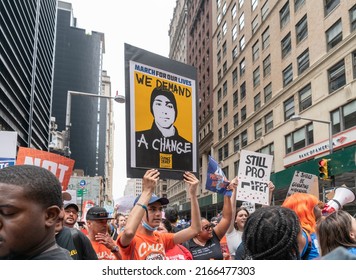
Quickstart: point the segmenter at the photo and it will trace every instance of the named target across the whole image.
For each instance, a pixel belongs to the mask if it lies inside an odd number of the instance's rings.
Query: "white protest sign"
[[[238,174],[237,200],[246,201],[265,205],[269,205],[269,193],[268,184],[270,180],[271,166],[272,166],[273,156],[266,154],[259,153],[245,150],[241,150],[240,158],[240,162]]]
[[[318,179],[316,175],[311,174],[303,172],[296,170],[292,179],[287,195],[287,197],[296,192],[303,193],[310,193],[314,194],[313,191],[315,184],[317,187],[318,183]]]
[[[0,169],[3,168],[10,166],[15,165],[16,160],[17,144],[17,132],[11,131],[0,131]]]
[[[240,206],[244,208],[250,213],[248,214],[253,214],[251,213],[255,212],[256,208],[255,210],[255,203],[245,201],[241,203],[243,204]]]

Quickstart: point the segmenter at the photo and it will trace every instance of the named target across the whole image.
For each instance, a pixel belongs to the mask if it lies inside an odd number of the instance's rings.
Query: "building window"
[[[356,100],[353,101],[343,106],[332,112],[331,113],[332,129],[332,133],[335,134],[350,128],[356,126]]]
[[[218,131],[218,139],[221,140],[222,138],[222,128],[219,128]]]
[[[218,66],[221,62],[221,51],[219,50],[217,54],[217,60]]]
[[[240,87],[240,100],[243,100],[246,96],[246,84],[247,83],[243,82]]]
[[[293,81],[293,73],[292,64],[289,65],[289,66],[284,69],[282,75],[283,73],[283,84],[284,88],[286,86]]]
[[[349,10],[350,18],[350,31],[352,32],[356,30],[356,5],[355,5]]]
[[[296,25],[296,38],[297,44],[307,37],[308,33],[307,16],[306,14]]]
[[[240,49],[241,53],[244,49],[245,47],[245,36],[242,36],[242,37],[239,42]]]
[[[246,119],[247,116],[246,111],[246,106],[244,106],[241,110],[241,121],[247,120]]]
[[[219,47],[221,43],[221,32],[218,32],[217,37],[217,47]]]
[[[238,72],[237,67],[233,70],[232,75],[232,81],[234,87],[237,83],[238,79]]]
[[[223,105],[223,113],[224,119],[228,114],[228,105],[227,100]]]
[[[261,12],[261,18],[263,22],[266,19],[269,12],[269,5],[267,0],[263,6],[262,5]]]
[[[298,71],[298,75],[302,74],[305,70],[309,68],[309,52],[307,48],[301,55],[297,57]]]
[[[254,98],[254,110],[257,111],[261,106],[261,95],[259,92]]]
[[[264,89],[264,102],[267,103],[272,97],[272,83],[269,83]]]
[[[282,8],[279,13],[280,15],[280,25],[281,29],[289,22],[290,16],[289,1],[287,1],[287,2]]]
[[[271,70],[271,64],[270,55],[269,55],[264,59],[263,64],[263,73],[264,77],[265,77],[270,74]]]
[[[355,80],[356,76],[356,51],[352,53],[352,57],[353,71],[353,77]]]
[[[231,10],[232,21],[233,20],[236,18],[237,12],[237,8],[236,4],[234,4]]]
[[[225,57],[227,53],[227,45],[226,41],[225,41],[222,46],[223,52],[223,57]]]
[[[223,15],[225,15],[227,10],[227,6],[226,2],[225,2],[222,9]]]
[[[294,0],[294,8],[295,12],[299,10],[301,6],[305,4],[305,0]]]
[[[220,109],[222,108],[218,109],[218,123],[221,123],[222,119],[222,109]]]
[[[282,39],[281,44],[282,58],[283,58],[291,52],[291,34],[290,32]]]
[[[252,47],[252,54],[253,62],[255,62],[259,57],[259,41],[257,40],[255,44]]]
[[[263,50],[267,48],[269,45],[269,39],[270,37],[269,28],[268,26],[262,34],[262,48]]]
[[[240,63],[239,65],[240,67],[240,76],[243,76],[245,72],[245,66],[246,66],[245,62],[245,58],[243,58]]]
[[[228,89],[227,85],[227,81],[225,81],[223,85],[223,96],[225,97],[227,95]]]
[[[342,23],[340,18],[337,22],[326,31],[327,49],[330,50],[340,42],[342,41],[343,34],[342,33]]]
[[[241,144],[242,148],[246,146],[248,143],[248,137],[247,130],[244,130],[241,134]]]
[[[237,38],[237,33],[238,35],[237,30],[237,25],[235,24],[232,30],[232,41],[235,41]]]
[[[223,148],[224,147],[218,149],[218,161],[222,161],[223,159]]]
[[[285,139],[286,143],[286,154],[290,153],[297,150],[301,149],[309,145],[313,144],[314,140],[313,139],[313,125],[309,124],[295,131],[290,134],[286,135]]]
[[[254,34],[257,30],[259,24],[258,21],[258,16],[256,16],[253,20],[251,24],[252,28],[252,34]]]
[[[223,65],[223,74],[225,74],[227,70],[227,61],[225,61]]]
[[[327,16],[340,2],[340,0],[324,0],[324,2],[325,16]]]
[[[222,15],[219,13],[217,17],[217,25],[219,25],[221,23]]]
[[[329,93],[331,93],[344,86],[346,83],[345,69],[344,60],[342,60],[328,70],[329,91]]]
[[[253,83],[254,87],[258,86],[260,83],[260,69],[258,66],[253,72]]]
[[[221,70],[219,70],[217,74],[218,76],[218,81],[220,81],[222,79]]]
[[[258,4],[258,0],[251,0],[252,10],[253,11],[257,8]]]
[[[240,0],[238,1],[239,3],[239,8],[241,8],[244,3],[244,0]]]
[[[229,147],[227,142],[223,147],[223,158],[227,158],[229,154]]]
[[[238,56],[238,50],[237,46],[235,46],[232,51],[232,60],[235,61],[236,61],[236,60]]]
[[[233,107],[236,107],[238,104],[238,91],[236,90],[233,94]]]
[[[244,26],[244,13],[242,13],[239,18],[239,29],[242,30]]]
[[[234,175],[235,177],[238,176],[239,165],[239,161],[240,160],[234,162]]]
[[[234,152],[236,152],[240,150],[240,140],[239,136],[237,136],[233,139],[234,147]]]
[[[311,84],[308,84],[298,92],[299,98],[299,110],[300,112],[304,110],[312,105],[312,99],[311,88]]]
[[[269,112],[264,118],[265,126],[265,133],[267,133],[273,129],[273,111]]]
[[[258,121],[254,124],[255,138],[256,140],[260,138],[262,135],[262,121],[260,120]]]
[[[274,156],[274,143],[272,143],[268,145],[264,147],[263,147],[260,149],[255,152],[266,154],[268,154]]]
[[[227,167],[222,168],[223,173],[225,174],[226,178],[229,178],[229,166],[225,166]]]
[[[294,107],[295,109],[294,102],[294,98],[292,95],[292,97],[285,101],[284,104],[284,120],[286,121],[290,119],[290,117],[294,115],[295,113]]]
[[[224,126],[224,136],[225,138],[228,134],[228,123],[225,123]]]
[[[237,112],[233,117],[234,127],[235,128],[237,128],[239,123],[238,114]]]
[[[222,98],[222,93],[221,88],[220,88],[217,93],[217,100],[219,104]]]

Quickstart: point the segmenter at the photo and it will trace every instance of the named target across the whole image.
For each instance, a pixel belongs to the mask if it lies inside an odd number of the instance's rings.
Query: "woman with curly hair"
[[[290,209],[278,206],[266,206],[258,209],[253,213],[248,218],[244,228],[244,232],[242,237],[242,241],[244,245],[244,259],[251,260],[300,260],[299,245],[298,239],[299,240],[301,233],[301,227],[297,215]]]
[[[328,215],[318,224],[316,229],[319,242],[320,246],[320,252],[323,257],[330,252],[338,247],[342,247],[346,248],[349,253],[356,255],[356,221],[347,211],[339,210]]]
[[[282,206],[293,210],[297,215],[299,219],[301,226],[303,230],[303,235],[305,240],[305,244],[301,251],[301,258],[304,260],[309,260],[314,259],[319,257],[318,242],[316,232],[316,224],[321,216],[320,201],[313,195],[305,193],[294,193],[286,198],[282,205]]]

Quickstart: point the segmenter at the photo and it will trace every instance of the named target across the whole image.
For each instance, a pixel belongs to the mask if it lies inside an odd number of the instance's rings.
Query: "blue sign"
[[[80,182],[80,186],[85,186],[86,185],[86,181],[85,180],[81,180]]]

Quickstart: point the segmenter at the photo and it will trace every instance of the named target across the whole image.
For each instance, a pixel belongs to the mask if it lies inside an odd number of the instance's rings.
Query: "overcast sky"
[[[132,45],[163,56],[168,57],[169,51],[169,38],[168,34],[170,21],[173,15],[174,8],[176,4],[176,0],[130,0],[126,1],[110,0],[68,0],[64,2],[72,3],[73,13],[77,20],[77,26],[86,30],[102,32],[105,34],[105,52],[103,62],[103,69],[107,70],[108,74],[111,78],[113,96],[117,90],[120,94],[125,95],[124,72],[124,42]],[[115,103],[114,106],[115,121],[114,172],[113,193],[114,199],[120,198],[123,194],[126,182],[126,150],[125,115],[124,104]]]

